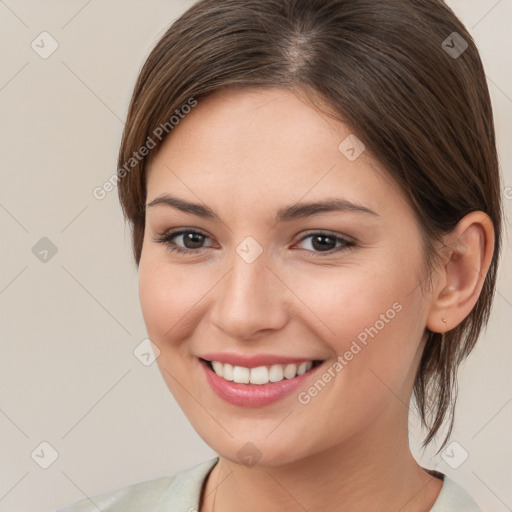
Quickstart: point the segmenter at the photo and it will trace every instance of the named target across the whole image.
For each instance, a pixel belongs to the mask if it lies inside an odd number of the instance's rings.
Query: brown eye
[[[200,232],[192,230],[179,230],[181,231],[167,232],[161,235],[156,236],[153,240],[157,243],[161,243],[171,250],[180,253],[189,253],[191,254],[196,253],[203,249],[202,245],[208,237],[204,234]],[[182,238],[182,246],[176,244],[175,239],[178,239]]]
[[[331,233],[320,232],[310,233],[300,239],[300,243],[311,238],[310,246],[313,250],[307,249],[309,252],[318,253],[318,255],[326,254],[330,254],[344,250],[354,246],[355,243],[344,238],[335,235]],[[339,243],[338,247],[335,246]]]
[[[182,230],[164,233],[155,237],[154,242],[163,244],[173,252],[188,254],[196,254],[210,246],[203,246],[204,242],[210,237],[201,232],[193,230]],[[355,243],[342,237],[330,233],[322,232],[310,233],[301,238],[299,242],[303,242],[311,238],[310,245],[311,249],[306,248],[305,250],[317,256],[330,255],[347,249],[355,246]],[[181,241],[178,245],[176,240],[180,240],[181,237]]]

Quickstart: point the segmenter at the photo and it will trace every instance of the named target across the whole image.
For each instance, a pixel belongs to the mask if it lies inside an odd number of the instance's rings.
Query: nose
[[[210,315],[211,322],[230,337],[239,340],[253,339],[258,337],[263,333],[268,336],[269,331],[281,329],[289,321],[290,302],[291,293],[284,282],[271,267],[264,252],[254,261],[249,263],[236,253],[232,259],[232,266],[228,272],[215,288],[214,301]]]

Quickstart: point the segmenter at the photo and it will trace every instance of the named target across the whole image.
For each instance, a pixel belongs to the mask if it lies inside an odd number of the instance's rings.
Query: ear
[[[459,325],[470,313],[478,299],[493,256],[494,248],[494,229],[490,217],[482,211],[476,211],[465,216],[445,238],[444,259],[437,269],[438,277],[434,288],[426,327],[432,332],[445,332]]]

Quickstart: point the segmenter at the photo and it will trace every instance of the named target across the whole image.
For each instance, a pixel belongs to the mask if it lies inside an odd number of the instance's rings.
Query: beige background
[[[198,437],[168,391],[155,364],[146,367],[132,353],[146,336],[138,299],[136,266],[132,263],[129,231],[124,226],[115,190],[100,202],[91,193],[115,172],[117,151],[131,92],[142,61],[173,19],[191,3],[178,1],[65,0],[29,1],[0,0],[0,31],[2,35],[0,76],[1,162],[0,215],[2,241],[0,276],[1,340],[0,377],[0,511],[49,512],[71,502],[136,482],[174,473],[213,456],[213,451]],[[411,417],[411,443],[420,463],[447,473],[469,490],[486,512],[512,510],[511,464],[512,395],[511,358],[512,278],[509,263],[510,243],[507,237],[498,290],[489,328],[460,372],[460,394],[452,446],[444,458],[418,452],[420,433]],[[473,34],[484,60],[495,112],[508,216],[512,202],[512,151],[509,137],[512,132],[512,0],[453,0],[448,2]],[[45,30],[59,43],[56,51],[44,60],[30,45]],[[31,251],[46,236],[58,249],[43,262]],[[39,466],[50,463],[54,449],[59,457],[46,470]],[[49,37],[40,51],[51,49]],[[465,449],[470,456],[461,464]]]

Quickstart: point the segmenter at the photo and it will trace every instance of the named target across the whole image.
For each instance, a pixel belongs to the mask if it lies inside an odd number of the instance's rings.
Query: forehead
[[[365,150],[354,160],[347,158],[346,144],[339,145],[354,136],[347,126],[321,112],[303,98],[285,89],[273,88],[269,89],[239,89],[221,90],[199,101],[198,106],[177,125],[166,139],[148,167],[148,200],[161,193],[179,190],[189,198],[219,199],[249,203],[257,201],[261,203],[297,201],[302,197],[312,200],[335,194],[350,200],[363,200],[377,209],[392,197],[403,200],[402,191],[383,167]]]

